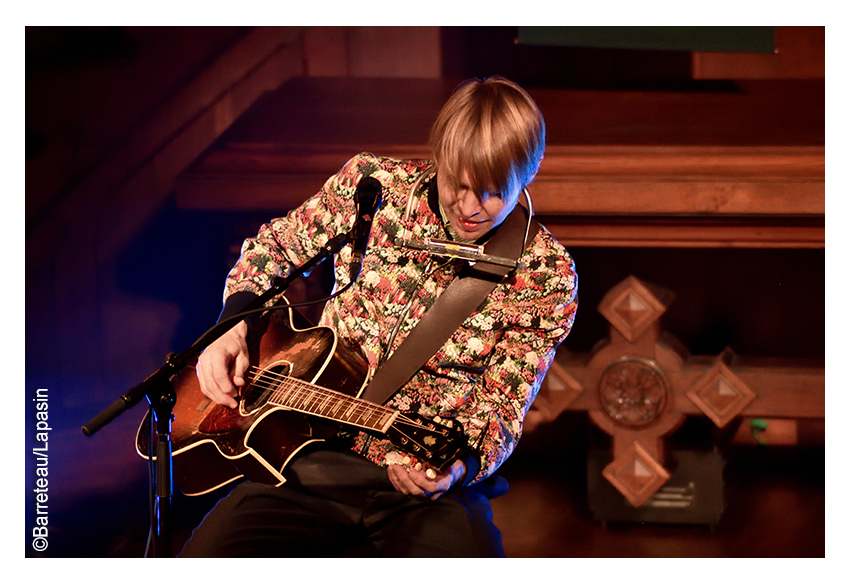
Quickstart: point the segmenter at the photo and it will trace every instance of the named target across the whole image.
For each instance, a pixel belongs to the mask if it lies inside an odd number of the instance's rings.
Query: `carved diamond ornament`
[[[723,362],[720,361],[698,380],[686,393],[687,397],[695,404],[719,427],[723,427],[740,413],[752,400],[756,398],[756,394],[729,369]]]
[[[635,507],[639,507],[648,499],[670,478],[669,474],[637,441],[627,449],[603,470],[603,476]]]
[[[556,392],[564,392],[570,394],[569,401],[570,402],[583,391],[581,384],[563,367],[556,361],[553,360],[545,381],[549,390]]]
[[[635,277],[630,276],[612,289],[606,294],[599,306],[600,313],[608,320],[610,324],[628,340],[633,342],[667,310],[664,301],[670,299],[659,296],[670,296],[662,293],[656,294]]]
[[[581,383],[566,369],[554,360],[544,379],[541,389],[528,412],[524,421],[525,431],[533,431],[539,424],[550,421],[556,418],[558,414],[571,404],[584,391]]]

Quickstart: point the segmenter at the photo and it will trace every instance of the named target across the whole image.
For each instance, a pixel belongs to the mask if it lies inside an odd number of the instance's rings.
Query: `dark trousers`
[[[507,487],[505,479],[490,479],[489,484],[467,487],[445,494],[436,501],[422,500],[396,492],[385,470],[349,451],[318,450],[299,457],[287,469],[287,482],[279,488],[250,482],[239,485],[210,512],[188,541],[180,556],[188,557],[504,557],[501,534],[493,523],[489,499],[505,492]]]

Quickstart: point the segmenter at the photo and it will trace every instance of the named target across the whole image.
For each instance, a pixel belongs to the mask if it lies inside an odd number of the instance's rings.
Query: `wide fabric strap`
[[[455,278],[426,312],[420,321],[390,358],[376,373],[362,394],[360,398],[382,405],[416,373],[476,309],[513,268],[478,262],[462,269]],[[487,254],[515,259],[520,257],[524,249],[525,230],[528,223],[527,209],[517,205],[484,246]],[[532,217],[527,240],[528,245],[533,240],[540,224]]]

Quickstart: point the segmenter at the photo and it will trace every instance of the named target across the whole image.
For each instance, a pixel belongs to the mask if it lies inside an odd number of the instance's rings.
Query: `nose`
[[[471,218],[477,215],[481,212],[483,207],[479,198],[471,189],[465,189],[460,194],[458,202],[461,213],[467,218]]]

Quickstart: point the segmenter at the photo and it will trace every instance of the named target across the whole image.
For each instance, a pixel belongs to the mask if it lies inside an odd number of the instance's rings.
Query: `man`
[[[210,513],[184,549],[184,556],[325,556],[358,553],[387,556],[503,556],[500,531],[493,526],[489,499],[506,491],[505,481],[493,474],[513,450],[521,434],[522,421],[560,344],[571,328],[577,304],[577,281],[571,257],[542,226],[527,243],[517,265],[409,381],[386,404],[397,410],[461,423],[468,442],[466,453],[439,472],[381,438],[360,431],[347,442],[337,441],[301,454],[286,469],[287,482],[280,487],[248,483],[239,486]],[[362,153],[351,160],[301,207],[262,227],[257,237],[245,241],[240,259],[227,278],[223,318],[237,313],[247,301],[268,288],[273,278],[310,259],[330,238],[351,229],[356,210],[354,194],[360,179],[369,176],[382,183],[383,202],[375,216],[360,275],[351,287],[327,303],[319,324],[332,328],[346,345],[360,348],[372,374],[386,362],[467,262],[396,246],[397,238],[452,240],[487,244],[517,205],[521,192],[536,176],[545,146],[545,124],[538,108],[524,90],[502,77],[464,82],[443,106],[429,137],[434,161],[391,160]],[[249,325],[242,321],[200,356],[197,373],[203,393],[217,403],[234,408],[247,381]],[[350,283],[351,250],[347,246],[338,253],[334,263],[338,291]]]

